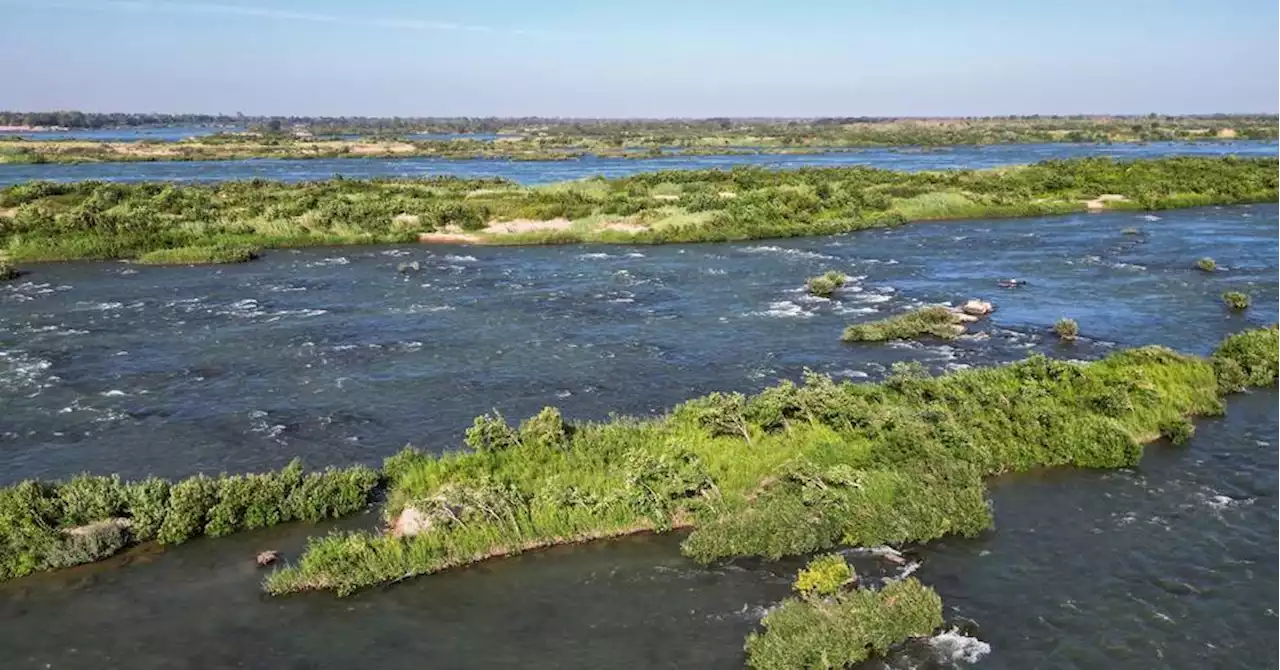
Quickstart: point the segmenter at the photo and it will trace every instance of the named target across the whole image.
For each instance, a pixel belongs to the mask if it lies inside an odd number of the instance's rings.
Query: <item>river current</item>
[[[842,378],[875,380],[896,360],[918,360],[937,372],[1014,360],[1033,352],[1088,360],[1119,347],[1156,343],[1203,355],[1228,333],[1277,321],[1280,210],[1274,204],[1172,211],[930,223],[830,237],[702,245],[505,248],[395,246],[269,251],[256,263],[216,268],[157,268],[118,262],[37,265],[0,289],[0,483],[89,472],[171,476],[273,469],[298,456],[315,466],[377,461],[409,442],[435,451],[455,447],[472,417],[493,407],[516,419],[553,404],[575,419],[603,419],[612,411],[648,415],[710,390],[752,391],[810,368]],[[143,547],[107,562],[0,584],[0,647],[6,668],[204,668],[741,667],[741,639],[786,592],[799,562],[740,561],[708,570],[680,557],[677,536],[632,538],[528,554],[364,592],[346,600],[319,593],[271,600],[259,594],[255,552],[272,547],[291,559],[320,527],[298,524],[166,549]],[[1277,393],[1265,389],[1231,398],[1226,418],[1202,421],[1188,446],[1152,445],[1139,468],[1111,472],[1051,471],[992,480],[996,529],[974,539],[937,541],[909,553],[919,578],[940,591],[948,618],[976,621],[977,629],[939,635],[867,667],[1092,668],[1230,668],[1274,665],[1277,645]],[[926,304],[990,298],[998,310],[959,341],[848,345],[838,342],[842,326]],[[806,297],[803,279],[832,268],[855,277],[832,301]],[[1079,321],[1083,339],[1064,346],[1047,329],[1062,315]],[[1255,305],[1245,314],[1228,313],[1219,296],[1229,289],[1251,293]],[[1216,258],[1222,272],[1200,273],[1193,265],[1202,255]],[[376,524],[375,511],[339,525]],[[422,270],[402,275],[396,266],[416,259]],[[1027,280],[1020,289],[1000,288],[1006,277]]]

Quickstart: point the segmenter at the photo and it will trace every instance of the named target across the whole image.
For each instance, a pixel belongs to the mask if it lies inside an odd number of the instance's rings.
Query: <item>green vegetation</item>
[[[855,573],[844,557],[838,554],[829,554],[815,558],[803,569],[798,574],[793,586],[794,590],[803,595],[814,597],[823,597],[833,595],[855,580]]]
[[[930,635],[943,624],[941,600],[937,593],[912,578],[889,583],[879,590],[859,588],[821,599],[808,597],[787,599],[763,618],[764,632],[749,634],[746,643],[749,667],[758,670],[790,670],[798,668],[848,668],[875,655],[883,655],[893,646],[910,638]]]
[[[821,275],[811,277],[806,280],[806,289],[808,293],[815,296],[829,298],[847,281],[847,276],[841,272],[837,271],[828,271]]]
[[[1230,291],[1223,294],[1222,298],[1225,304],[1231,309],[1237,311],[1241,311],[1250,307],[1251,303],[1251,299],[1249,295],[1241,292]]]
[[[1207,257],[1197,260],[1196,267],[1200,270],[1206,272],[1213,272],[1217,270],[1217,265],[1214,259]]]
[[[922,220],[975,216],[1004,217],[1062,213],[1085,210],[1085,201],[1106,193],[1125,197],[1106,206],[1157,208],[1276,200],[1278,196],[1277,158],[1173,158],[1127,162],[1104,159],[1081,159],[994,170],[907,173],[856,167],[772,171],[756,168],[648,173],[615,180],[597,178],[539,187],[522,187],[499,179],[348,180],[287,184],[257,180],[206,185],[31,182],[0,189],[0,246],[13,261],[131,258],[153,251],[191,246],[273,248],[309,245],[411,242],[419,239],[509,244],[594,242],[639,243],[719,241],[829,234]]]
[[[1078,324],[1075,320],[1064,317],[1057,321],[1053,327],[1054,332],[1063,340],[1068,341],[1074,341],[1079,336],[1079,328]]]
[[[338,533],[314,539],[298,562],[272,573],[264,586],[272,593],[327,588],[344,595],[364,587],[536,548],[637,532],[694,526],[681,548],[701,563],[741,556],[777,557],[818,552],[842,545],[875,545],[925,541],[950,534],[975,535],[991,526],[983,478],[1006,472],[1051,466],[1111,468],[1137,464],[1145,442],[1155,439],[1169,423],[1189,416],[1221,414],[1220,393],[1236,385],[1275,384],[1279,340],[1275,327],[1233,336],[1209,359],[1181,355],[1160,346],[1118,352],[1094,363],[1062,362],[1038,356],[1005,367],[957,372],[937,378],[896,372],[881,384],[837,383],[823,375],[807,374],[803,384],[784,382],[753,396],[717,393],[686,402],[661,418],[565,424],[552,409],[515,427],[496,415],[481,417],[467,433],[468,450],[434,456],[407,450],[391,462],[387,520],[417,519],[418,534]]]
[[[1128,236],[1135,236],[1141,234],[1141,230],[1136,228],[1125,228],[1121,233]]]
[[[156,478],[124,483],[119,477],[82,475],[61,483],[26,481],[0,489],[0,580],[100,560],[136,543],[155,540],[162,544],[178,544],[201,535],[220,536],[295,520],[316,521],[343,516],[367,507],[379,478],[378,472],[362,466],[305,473],[299,461],[273,473],[212,477],[200,475],[176,482]]]
[[[903,314],[865,323],[850,325],[845,329],[841,338],[845,342],[874,342],[891,340],[908,339],[928,335],[944,339],[952,339],[965,331],[960,316],[950,308],[939,306],[930,306]]]
[[[138,263],[156,265],[181,265],[241,263],[253,260],[258,257],[258,250],[248,247],[221,245],[212,245],[208,246],[191,246],[157,250],[145,253],[138,258]]]
[[[0,281],[15,279],[21,274],[19,270],[5,261],[0,260]]]

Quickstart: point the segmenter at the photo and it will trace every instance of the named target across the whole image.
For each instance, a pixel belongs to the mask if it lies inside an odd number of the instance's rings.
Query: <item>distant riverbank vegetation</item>
[[[750,148],[801,149],[877,146],[931,146],[1047,142],[1126,142],[1277,139],[1276,115],[1027,116],[942,118],[855,117],[796,119],[758,118],[654,119],[490,118],[396,118],[214,115],[100,114],[68,112],[0,112],[0,127],[39,129],[71,129],[139,128],[165,126],[226,128],[238,132],[249,132],[265,140],[348,138],[395,140],[448,140],[476,135],[488,140],[497,136],[508,150],[527,152],[566,150],[596,153],[627,150],[644,151]],[[299,146],[300,158],[313,153]]]
[[[153,478],[127,483],[114,476],[82,475],[63,482],[27,481],[0,489],[0,580],[104,559],[132,545],[153,540],[163,545],[178,544],[202,535],[217,536],[299,520],[314,522],[348,515],[367,507],[381,475],[366,466],[306,472],[297,460],[279,471],[259,474],[212,477],[200,475],[176,482]]]
[[[1092,209],[1153,209],[1277,200],[1277,158],[1204,158],[1178,157],[1125,162],[1102,158],[1075,159],[996,169],[906,173],[857,166],[773,171],[760,168],[645,173],[618,179],[599,178],[526,188],[501,179],[430,178],[362,181],[343,179],[295,184],[258,180],[207,185],[31,182],[0,189],[0,247],[12,261],[136,258],[144,254],[187,247],[259,249],[314,245],[423,242],[526,244],[597,242],[641,244],[737,240],[831,234],[924,220],[1064,214]]]

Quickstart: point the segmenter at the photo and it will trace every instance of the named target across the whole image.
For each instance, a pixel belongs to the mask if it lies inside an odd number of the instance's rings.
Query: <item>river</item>
[[[819,167],[862,165],[895,170],[977,169],[1087,156],[1107,156],[1128,159],[1181,155],[1207,155],[1276,156],[1280,145],[1275,141],[1185,142],[1098,144],[1019,144],[941,147],[929,149],[905,147],[864,149],[814,154],[788,155],[671,156],[660,158],[602,158],[590,156],[560,161],[515,161],[503,159],[382,158],[278,159],[60,164],[0,165],[0,186],[32,180],[72,181],[76,180],[210,182],[259,178],[292,182],[325,179],[338,175],[353,178],[454,176],[461,177],[500,177],[526,184],[543,184],[595,176],[612,177],[669,169],[726,169],[740,165],[779,168]]]
[[[614,411],[647,415],[713,389],[750,391],[813,368],[845,379],[876,379],[895,360],[919,360],[937,372],[1016,359],[1033,352],[1088,359],[1120,347],[1157,343],[1205,354],[1226,334],[1277,320],[1280,208],[1255,206],[922,224],[829,237],[705,245],[494,248],[395,246],[269,251],[257,262],[213,269],[145,267],[122,262],[35,265],[31,274],[0,286],[0,471],[6,484],[27,477],[58,478],[81,471],[171,475],[278,467],[297,455],[316,465],[376,461],[409,442],[435,450],[453,447],[472,416],[494,407],[519,418],[551,403],[575,419],[599,419]],[[530,554],[337,599],[325,593],[267,600],[251,556],[268,547],[294,558],[315,527],[299,524],[157,551],[146,547],[101,564],[0,584],[0,646],[11,668],[740,667],[742,638],[786,589],[798,563],[744,561],[706,570],[680,557],[677,537],[641,537]],[[1204,421],[1188,446],[1153,445],[1139,469],[1114,472],[1056,471],[993,480],[996,529],[974,540],[944,540],[919,549],[919,576],[941,592],[948,615],[977,621],[975,636],[943,635],[887,660],[894,667],[953,667],[974,659],[981,668],[1207,668],[1269,663],[1277,646],[1277,393],[1262,390],[1229,400],[1227,419]],[[842,326],[920,305],[977,296],[993,300],[999,309],[968,336],[952,343],[840,344]],[[856,278],[830,302],[804,296],[803,279],[831,268]],[[1062,345],[1047,330],[1060,315],[1080,321],[1082,340]],[[1228,289],[1252,293],[1255,305],[1244,315],[1228,313],[1218,296]],[[1192,267],[1200,256],[1213,256],[1225,270],[1209,274]],[[422,271],[404,276],[396,266],[415,259]],[[1023,288],[1002,289],[997,280],[1027,279]],[[374,524],[375,512],[343,524]]]

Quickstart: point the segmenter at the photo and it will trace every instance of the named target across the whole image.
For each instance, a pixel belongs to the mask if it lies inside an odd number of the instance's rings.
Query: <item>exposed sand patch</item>
[[[479,235],[474,234],[460,233],[430,232],[428,233],[419,233],[418,240],[421,243],[448,244],[478,244],[484,241]]]
[[[547,230],[567,230],[572,226],[572,222],[564,217],[544,221],[524,219],[518,219],[504,222],[492,221],[485,227],[484,232],[492,234],[505,234],[533,232]]]
[[[1234,129],[1230,128],[1223,128],[1218,131],[1216,135],[1220,138],[1233,138],[1237,137],[1237,133]]]
[[[659,194],[651,196],[656,200],[667,201],[676,201],[680,199],[680,195],[668,194]]]
[[[1129,199],[1123,195],[1113,194],[1103,194],[1092,200],[1085,201],[1085,205],[1089,211],[1096,211],[1106,209],[1106,202],[1113,202],[1126,201]]]

